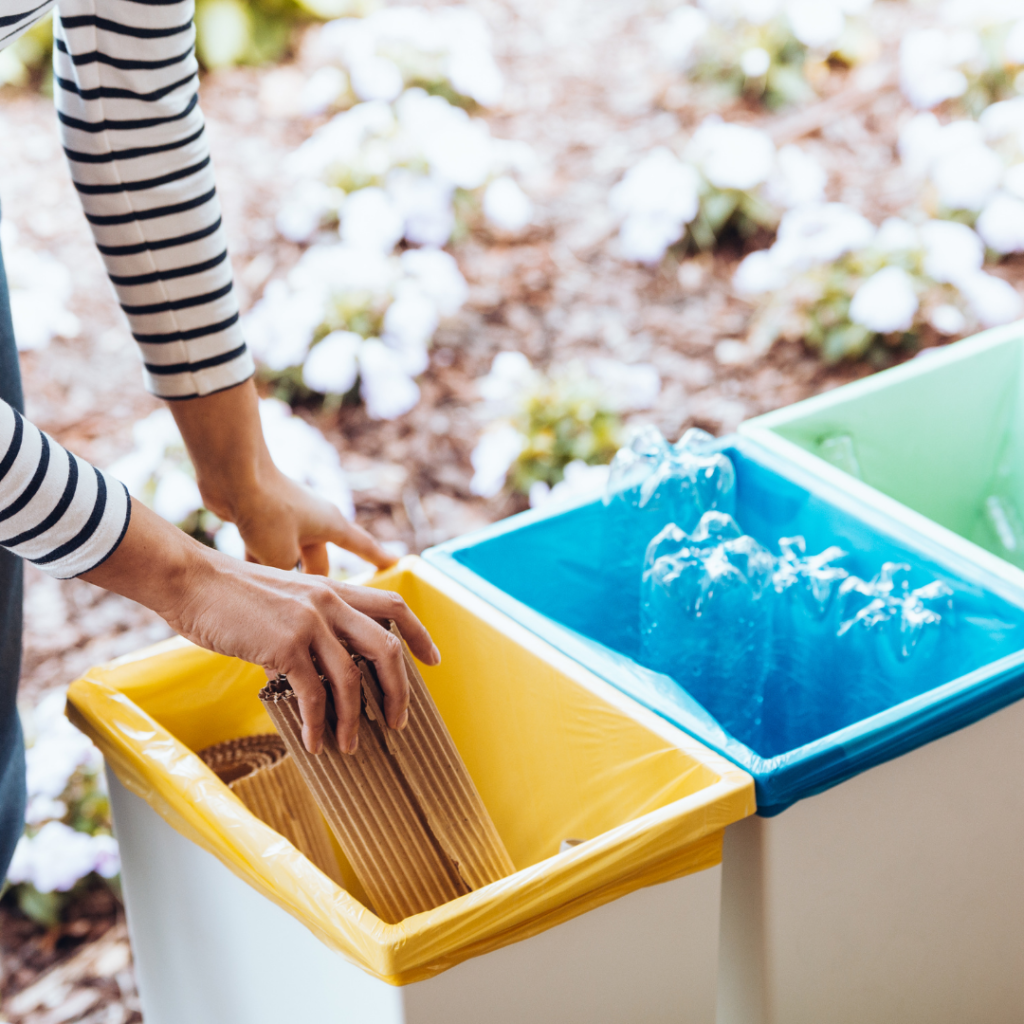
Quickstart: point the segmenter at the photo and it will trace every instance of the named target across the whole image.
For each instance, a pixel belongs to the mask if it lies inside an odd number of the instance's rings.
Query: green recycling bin
[[[928,350],[903,365],[752,420],[740,426],[740,432],[958,552],[1020,586],[1024,586],[1024,320],[939,349]]]

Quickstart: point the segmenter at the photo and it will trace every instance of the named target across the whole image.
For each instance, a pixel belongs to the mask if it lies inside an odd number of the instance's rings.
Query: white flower
[[[72,278],[68,269],[48,253],[35,251],[12,244],[17,235],[12,229],[5,232],[5,260],[8,279],[10,307],[16,344],[20,352],[45,348],[54,337],[75,338],[81,329],[77,318],[64,307],[73,292]]]
[[[978,320],[986,327],[996,326],[1013,321],[1021,315],[1023,303],[1020,296],[1007,281],[980,271],[973,274],[957,282],[957,286],[967,301]]]
[[[412,244],[440,247],[448,242],[455,224],[455,217],[452,201],[454,186],[436,175],[426,175],[403,168],[396,168],[389,172],[387,179],[387,191],[395,207],[404,219],[404,236]]]
[[[288,477],[307,487],[320,497],[335,504],[346,518],[354,519],[354,506],[349,486],[337,451],[321,432],[291,412],[287,404],[275,399],[261,399],[259,407],[261,425],[266,443],[273,462]]]
[[[357,248],[376,249],[382,252],[390,252],[403,236],[405,227],[405,219],[382,188],[368,187],[353,192],[348,195],[342,208],[341,235],[343,243]]]
[[[64,717],[65,690],[52,692],[41,701],[32,714],[32,720],[26,730],[28,746],[26,751],[27,789],[29,798],[42,797],[56,800],[61,796],[75,771],[81,767],[96,772],[102,763],[99,753],[91,741]]]
[[[771,65],[771,59],[768,51],[761,47],[750,47],[743,52],[740,59],[740,65],[744,75],[748,78],[760,78],[767,73]]]
[[[1006,192],[1019,199],[1024,200],[1024,160],[1014,165],[1007,169],[1003,179],[1003,187]]]
[[[530,486],[529,503],[532,508],[548,505],[553,502],[559,504],[576,501],[587,497],[598,498],[603,495],[607,487],[610,467],[606,465],[590,465],[580,460],[574,460],[565,466],[562,480],[551,488],[545,481],[537,481]]]
[[[896,217],[889,217],[881,224],[872,243],[874,247],[882,251],[891,253],[913,251],[918,249],[920,245],[920,237],[916,228],[907,221]]]
[[[699,176],[692,166],[685,164],[666,148],[657,148],[632,167],[610,191],[609,202],[612,212],[622,219],[619,242],[623,255],[628,259],[650,264],[659,262],[669,246],[681,238],[686,224],[693,220],[699,209]]]
[[[850,303],[849,314],[851,320],[881,334],[907,330],[912,326],[919,304],[911,278],[902,268],[890,266],[875,273],[858,288]]]
[[[658,264],[664,256],[669,247],[682,238],[683,228],[678,222],[651,215],[636,214],[628,217],[623,221],[618,238],[620,254],[627,260],[651,266]]]
[[[348,72],[353,90],[360,99],[365,101],[374,100],[392,101],[400,95],[404,86],[402,73],[396,64],[387,58],[375,55],[365,55],[351,63]]]
[[[837,42],[845,26],[845,18],[839,6],[829,0],[788,0],[785,6],[786,15],[794,34],[801,43],[813,49],[826,47]]]
[[[1000,191],[989,202],[981,213],[976,223],[976,230],[988,247],[1001,254],[1024,251],[1024,200]]]
[[[812,204],[788,211],[783,217],[778,228],[776,241],[771,250],[778,265],[789,270],[799,271],[833,261],[844,254],[868,246],[874,237],[875,228],[868,220],[848,206],[838,203]]]
[[[956,222],[932,220],[924,224],[919,231],[925,248],[924,272],[935,281],[957,285],[964,279],[978,272],[984,262],[984,246],[976,234],[967,226]]]
[[[929,321],[932,327],[939,333],[947,336],[960,334],[966,328],[966,319],[963,313],[957,307],[950,304],[941,304],[932,311]]]
[[[203,507],[203,500],[194,478],[176,467],[172,467],[163,472],[159,480],[153,500],[153,509],[163,518],[172,523],[180,523]]]
[[[502,351],[495,356],[489,373],[477,381],[477,389],[482,399],[492,407],[492,411],[496,416],[503,412],[511,412],[519,395],[533,387],[539,379],[529,360],[523,353],[516,351]]]
[[[778,290],[787,284],[791,276],[790,268],[783,266],[773,255],[773,249],[753,251],[742,260],[733,276],[733,287],[740,296],[755,296]]]
[[[1015,64],[1024,65],[1024,18],[1020,18],[1013,26],[1004,43],[1004,52],[1007,60]]]
[[[48,820],[60,820],[67,814],[68,808],[66,802],[41,795],[36,795],[29,800],[26,808],[25,823],[32,826],[39,825]]]
[[[980,210],[998,186],[1004,170],[1003,161],[985,145],[975,145],[949,152],[936,161],[931,172],[931,179],[937,190],[940,203],[948,209]]]
[[[41,893],[70,890],[78,881],[98,869],[102,869],[105,877],[111,877],[119,871],[116,842],[109,836],[93,836],[73,829],[60,821],[48,821],[32,839],[24,835],[19,841],[8,872],[8,880],[15,884],[28,883]]]
[[[338,215],[345,198],[344,193],[315,179],[308,179],[300,182],[289,194],[286,201],[279,211],[275,220],[278,231],[288,240],[299,243],[309,241],[330,214]]]
[[[660,393],[661,379],[655,366],[648,363],[625,364],[617,360],[594,356],[588,363],[589,373],[603,384],[606,389],[609,407],[618,412],[638,411],[652,407]]]
[[[776,166],[766,185],[766,196],[771,202],[788,209],[800,206],[819,203],[823,200],[828,174],[817,160],[793,144],[780,148],[776,157]]]
[[[359,352],[360,392],[371,419],[393,419],[406,413],[416,405],[420,396],[419,388],[404,369],[401,356],[377,339],[366,339]]]
[[[243,561],[246,553],[244,541],[237,527],[232,523],[226,523],[214,534],[214,545],[218,551]]]
[[[708,30],[710,22],[707,16],[696,8],[687,4],[679,7],[671,13],[664,23],[657,26],[657,43],[667,61],[680,69],[686,69],[698,44]]]
[[[427,346],[439,324],[439,317],[436,305],[416,287],[404,288],[385,313],[382,340],[391,347],[403,354],[403,367],[409,375],[416,375],[423,372],[427,365]]]
[[[254,356],[271,369],[279,371],[301,363],[309,348],[314,332],[322,317],[322,299],[293,293],[284,281],[276,280],[267,285],[263,296],[243,319],[242,328],[249,347]]]
[[[747,190],[765,182],[773,170],[776,149],[769,136],[761,130],[724,122],[716,117],[709,117],[700,125],[687,150],[687,156],[700,170],[708,181],[717,188]]]
[[[952,32],[931,28],[906,33],[901,41],[900,54],[900,82],[902,91],[912,105],[920,109],[929,109],[948,99],[962,96],[968,87],[967,78],[958,67],[975,57],[981,45],[973,33],[961,31]]]
[[[462,307],[468,296],[468,286],[459,269],[454,257],[440,249],[425,248],[416,250],[407,250],[401,255],[400,262],[401,268],[434,303],[442,316],[452,316]]]
[[[504,231],[515,232],[522,231],[530,222],[533,212],[531,202],[513,178],[506,176],[501,176],[492,181],[485,191],[483,203],[484,214],[492,224]]]
[[[326,113],[349,89],[349,80],[345,72],[334,66],[319,67],[305,83],[299,96],[299,109],[304,116],[311,117]]]
[[[482,435],[471,455],[471,463],[475,472],[470,484],[471,493],[486,498],[494,497],[502,490],[509,470],[525,446],[526,440],[520,432],[510,425],[505,424],[488,431]]]
[[[357,354],[364,339],[354,332],[339,330],[329,334],[311,349],[303,365],[302,376],[304,384],[316,393],[325,394],[345,395],[354,385],[358,374]]]

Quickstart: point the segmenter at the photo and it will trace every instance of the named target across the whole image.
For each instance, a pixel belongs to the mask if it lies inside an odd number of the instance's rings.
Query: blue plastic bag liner
[[[823,791],[859,773],[971,723],[1024,696],[1024,592],[743,437],[720,442],[736,469],[735,517],[742,530],[778,557],[781,537],[804,536],[808,554],[836,545],[848,553],[842,567],[866,581],[877,575],[885,562],[906,563],[913,588],[939,580],[951,589],[953,613],[943,618],[941,643],[882,673],[871,657],[840,657],[826,643],[819,663],[804,638],[774,637],[775,646],[798,652],[799,673],[772,670],[763,688],[763,719],[756,727],[739,723],[730,734],[715,715],[672,677],[640,665],[640,605],[643,552],[651,531],[650,520],[624,501],[594,501],[523,513],[424,552],[424,558],[619,689],[721,753],[754,776],[759,814],[770,817],[801,799]]]

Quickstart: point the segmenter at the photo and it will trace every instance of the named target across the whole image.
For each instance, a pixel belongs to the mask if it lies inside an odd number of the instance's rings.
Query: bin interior
[[[803,535],[810,554],[836,544],[850,554],[840,565],[851,573],[869,581],[887,561],[909,563],[914,588],[939,578],[954,591],[954,622],[943,622],[942,646],[917,657],[917,650],[890,679],[882,679],[868,651],[851,658],[827,647],[811,653],[798,677],[774,669],[765,683],[764,721],[748,732],[736,731],[734,739],[763,759],[777,758],[1009,655],[1024,645],[1023,608],[956,573],[929,554],[883,531],[876,515],[874,525],[809,485],[779,474],[779,460],[741,439],[725,448],[736,469],[736,520],[744,531],[778,556],[780,537]],[[636,538],[630,531],[652,529],[626,502],[594,502],[549,515],[530,513],[495,526],[476,539],[450,542],[426,556],[491,600],[585,662],[592,669],[732,758],[736,749],[722,729],[712,701],[697,709],[711,718],[710,726],[689,713],[681,686],[636,664],[640,650],[640,591],[644,537]],[[759,775],[749,758],[738,763]],[[802,636],[791,637],[794,647],[804,642]]]
[[[872,380],[869,387],[855,386],[811,402],[805,413],[799,405],[770,416],[775,432],[998,556],[1024,568],[1024,404],[1022,400],[1022,341],[1020,335],[955,360],[926,360]]]
[[[432,634],[444,658],[438,667],[420,666],[425,680],[517,869],[526,868],[556,854],[563,839],[589,839],[720,782],[720,774],[592,693],[413,572],[398,569],[377,578],[373,584],[398,591]],[[142,675],[133,664],[104,676],[192,751],[240,736],[274,731],[256,694],[266,679],[261,669],[233,659],[205,656],[202,673]],[[339,859],[348,890],[359,899],[361,892],[347,863]]]

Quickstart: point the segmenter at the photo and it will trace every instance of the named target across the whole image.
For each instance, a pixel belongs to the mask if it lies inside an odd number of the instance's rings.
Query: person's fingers
[[[326,692],[307,650],[303,656],[298,657],[285,673],[298,701],[302,725],[302,737],[304,746],[309,753],[316,755],[321,754],[323,747],[323,735],[325,724]]]
[[[361,672],[335,636],[325,630],[324,635],[315,641],[314,648],[319,664],[331,687],[337,716],[336,736],[339,748],[343,753],[354,754],[358,747],[358,732],[361,707]]]
[[[325,543],[313,544],[302,547],[301,561],[302,571],[307,574],[329,576],[329,560]]]
[[[337,633],[345,638],[353,649],[374,664],[384,697],[386,723],[393,729],[404,728],[409,700],[409,687],[401,641],[371,618],[346,603],[332,590],[334,604],[329,613]]]
[[[350,551],[379,568],[387,568],[396,563],[398,558],[386,551],[370,533],[361,527],[344,519],[339,512],[340,521],[329,537],[330,541],[345,549]]]
[[[441,655],[426,629],[401,597],[395,592],[380,590],[372,587],[343,584],[335,584],[339,589],[344,601],[354,608],[375,620],[393,619],[414,655],[424,664],[434,666],[440,664]]]

